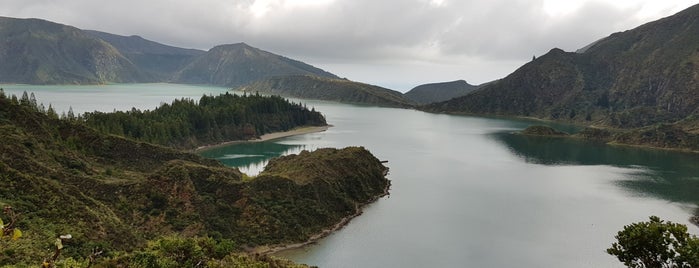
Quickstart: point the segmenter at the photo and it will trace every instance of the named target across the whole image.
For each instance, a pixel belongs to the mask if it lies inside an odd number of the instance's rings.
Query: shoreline
[[[244,251],[250,254],[269,255],[277,253],[282,251],[301,248],[315,243],[319,240],[328,236],[348,225],[351,220],[363,214],[363,208],[377,201],[384,196],[390,196],[389,192],[391,184],[390,179],[382,193],[374,197],[364,204],[357,205],[353,214],[341,218],[339,222],[333,225],[329,228],[324,229],[317,233],[311,236],[305,241],[297,243],[287,244],[282,244],[259,246]]]
[[[331,125],[327,125],[325,126],[312,126],[300,127],[292,129],[288,131],[268,133],[260,136],[260,138],[247,140],[241,140],[229,141],[216,144],[208,145],[201,146],[194,149],[193,152],[200,152],[216,148],[234,144],[247,143],[261,142],[273,140],[288,137],[306,134],[322,132],[333,126]]]

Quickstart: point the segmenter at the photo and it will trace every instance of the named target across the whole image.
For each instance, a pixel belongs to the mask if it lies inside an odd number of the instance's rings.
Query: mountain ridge
[[[0,59],[3,63],[0,67],[0,83],[57,84],[95,84],[111,82],[132,82],[151,81],[150,77],[141,73],[139,69],[129,60],[119,53],[118,50],[103,40],[87,35],[80,29],[70,26],[39,19],[18,19],[0,16]]]
[[[349,103],[355,103],[375,105],[390,107],[409,108],[413,107],[414,103],[404,97],[402,93],[381,87],[343,79],[318,77],[316,76],[298,75],[294,76],[273,77],[268,79],[255,82],[242,86],[236,89],[245,92],[258,92],[268,94],[280,95],[290,97],[325,100]]]
[[[245,43],[217,45],[205,53],[197,57],[174,75],[174,82],[197,84],[209,84],[233,87],[272,77],[287,75],[312,75],[331,78],[337,78],[337,76],[316,67],[253,47]]]
[[[594,43],[581,53],[567,52],[554,48],[546,54],[524,65],[506,77],[465,96],[426,106],[424,110],[436,112],[515,116],[528,116],[542,119],[564,121],[573,123],[621,128],[632,128],[649,126],[659,123],[673,123],[698,113],[699,98],[699,20],[699,4],[671,16],[642,25],[633,29],[613,34]]]
[[[157,82],[172,82],[190,84],[205,84],[233,87],[274,76],[291,75],[313,75],[338,79],[336,75],[302,62],[253,47],[243,43],[218,45],[207,51],[181,48],[163,44],[137,36],[125,36],[92,30],[82,30],[75,27],[39,19],[23,19],[0,17],[0,60],[4,63],[0,68],[0,83],[45,84],[91,84]]]
[[[472,85],[463,80],[455,80],[455,81],[431,83],[420,85],[413,88],[404,94],[405,97],[420,105],[444,101],[457,97],[466,95],[480,87],[481,86]]]

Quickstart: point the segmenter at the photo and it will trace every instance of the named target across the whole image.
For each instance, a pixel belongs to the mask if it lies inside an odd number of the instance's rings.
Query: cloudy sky
[[[45,19],[86,29],[92,29],[124,35],[138,35],[151,40],[177,46],[207,50],[217,44],[244,42],[262,49],[306,62],[349,79],[380,85],[404,92],[419,84],[463,79],[473,84],[479,84],[506,76],[534,56],[540,56],[556,46],[570,52],[615,32],[630,29],[647,22],[671,15],[694,4],[696,0],[441,0],[144,0],[99,1],[95,0],[1,0],[0,16]]]

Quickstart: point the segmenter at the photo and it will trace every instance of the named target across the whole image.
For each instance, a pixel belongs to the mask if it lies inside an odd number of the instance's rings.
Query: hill
[[[348,103],[364,104],[391,107],[399,107],[406,108],[414,105],[411,101],[407,99],[399,92],[377,86],[341,79],[302,75],[300,76],[289,76],[275,77],[249,84],[238,88],[238,90],[249,92],[256,92],[291,97],[334,101]]]
[[[505,78],[482,88],[466,96],[426,106],[425,110],[437,112],[523,116],[618,128],[635,128],[649,126],[660,123],[674,123],[699,113],[699,5],[695,5],[672,16],[648,23],[632,30],[613,34],[594,43],[579,53],[571,53],[556,49],[526,64]]]
[[[463,96],[477,89],[479,86],[472,85],[463,80],[458,80],[456,81],[426,84],[417,86],[404,94],[405,97],[420,105],[445,101],[457,97]]]
[[[174,82],[194,84],[208,84],[233,87],[272,77],[290,75],[308,75],[331,78],[337,78],[337,76],[307,64],[252,47],[244,43],[217,46],[197,57],[191,62],[176,73],[174,77]]]
[[[120,54],[118,50],[103,40],[91,36],[78,29],[73,27],[37,19],[19,19],[0,17],[0,74],[0,83],[60,84],[90,84],[112,82],[131,82],[152,81],[151,77],[142,73],[132,62]]]
[[[113,46],[141,70],[145,72],[149,75],[155,77],[160,81],[166,82],[172,79],[172,75],[190,62],[197,56],[204,54],[205,51],[194,49],[187,49],[166,45],[145,39],[139,36],[122,36],[98,31],[88,30],[84,30],[84,32],[94,37],[104,40]]]
[[[72,238],[64,243],[64,248],[58,261],[65,265],[84,267],[93,248],[105,251],[106,258],[98,260],[98,267],[191,267],[198,263],[211,267],[238,267],[235,263],[260,261],[257,256],[246,257],[240,253],[244,248],[273,244],[301,242],[357,213],[363,205],[384,194],[389,183],[385,178],[386,168],[364,148],[324,149],[273,160],[273,167],[254,178],[246,177],[236,169],[227,168],[218,162],[180,151],[100,133],[72,119],[58,119],[55,114],[42,112],[36,105],[25,99],[9,98],[0,93],[0,135],[4,140],[0,146],[0,206],[21,213],[16,226],[22,230],[23,236],[17,240],[0,239],[0,265],[34,265],[51,256],[57,235],[71,234]],[[261,262],[275,262],[264,258]]]
[[[89,30],[81,30],[74,27],[37,19],[21,19],[0,17],[0,70],[0,83],[49,84],[88,84],[144,82],[171,82],[191,84],[204,84],[234,87],[270,77],[286,75],[310,75],[333,78],[337,76],[305,63],[255,48],[243,43],[217,46],[208,51],[180,48],[162,44],[136,36],[124,36]]]

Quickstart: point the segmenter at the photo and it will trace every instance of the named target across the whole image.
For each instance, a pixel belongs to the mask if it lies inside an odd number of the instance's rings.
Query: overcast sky
[[[540,56],[556,46],[570,52],[615,32],[631,29],[647,22],[671,15],[694,4],[696,0],[385,0],[127,0],[112,1],[80,0],[1,0],[0,15],[23,18],[41,18],[78,27],[125,35],[139,35],[147,39],[171,45],[208,50],[215,45],[244,42],[256,47],[302,61],[350,79],[405,91],[419,84],[463,79],[473,84],[479,84],[506,76],[534,56]]]

